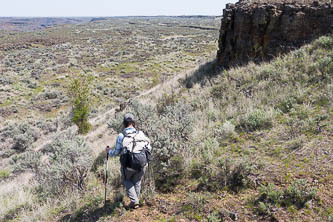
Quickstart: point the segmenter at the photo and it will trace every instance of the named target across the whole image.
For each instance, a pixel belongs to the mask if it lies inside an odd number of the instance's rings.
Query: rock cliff
[[[227,67],[228,66],[243,63],[250,61],[260,61],[270,59],[278,54],[287,52],[300,46],[321,35],[327,34],[331,32],[333,28],[333,8],[331,4],[317,1],[303,1],[299,0],[291,2],[279,2],[271,0],[261,1],[262,2],[241,1],[235,4],[228,4],[223,13],[219,41],[219,49],[217,55],[217,61],[218,65]]]

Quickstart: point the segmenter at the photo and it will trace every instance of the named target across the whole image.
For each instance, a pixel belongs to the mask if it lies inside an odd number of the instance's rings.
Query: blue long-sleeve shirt
[[[112,149],[109,151],[109,155],[111,156],[115,156],[119,155],[124,152],[124,150],[122,144],[124,138],[124,134],[125,136],[126,134],[135,132],[137,130],[133,127],[127,127],[129,128],[125,128],[122,133],[118,134],[116,141],[116,143],[114,147],[114,149]]]

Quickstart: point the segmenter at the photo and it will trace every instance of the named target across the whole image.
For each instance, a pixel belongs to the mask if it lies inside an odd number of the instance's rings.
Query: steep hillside
[[[270,59],[277,55],[300,47],[317,37],[331,32],[333,25],[333,9],[330,1],[303,1],[299,0],[293,1],[276,1],[272,0],[254,1],[248,1],[244,0],[234,4],[228,4],[223,13],[219,42],[219,50],[217,56],[217,61],[220,66],[227,66],[247,62],[253,60],[258,61]]]
[[[145,96],[151,103],[132,102],[124,111],[111,116],[107,126],[113,129],[118,129],[123,112],[131,111],[140,117],[139,126],[152,138],[154,150],[154,160],[145,178],[142,207],[134,212],[125,208],[129,201],[124,195],[119,178],[119,159],[111,159],[107,206],[103,208],[104,189],[102,181],[105,167],[104,152],[95,160],[84,192],[65,191],[56,198],[49,197],[45,200],[31,190],[22,190],[17,186],[18,193],[10,195],[13,200],[6,200],[6,195],[1,198],[9,203],[16,200],[19,194],[26,202],[22,205],[13,205],[4,212],[4,218],[20,221],[38,220],[47,221],[235,221],[333,221],[333,166],[333,107],[331,102],[333,98],[333,37],[322,37],[312,43],[268,63],[258,65],[252,64],[222,72],[216,77],[212,78],[208,73],[212,72],[212,63],[208,63],[192,74],[197,77],[181,79],[182,86],[174,83],[171,88],[174,93],[159,96],[155,94]],[[190,84],[192,88],[183,88],[194,79],[198,80]]]
[[[178,221],[333,221],[333,195],[331,191],[333,187],[333,127],[333,107],[331,102],[333,98],[333,37],[322,37],[314,42],[284,56],[280,56],[271,62],[258,65],[253,64],[224,71],[214,78],[209,74],[214,66],[209,62],[194,73],[195,77],[184,79],[183,84],[193,86],[187,90],[175,89],[174,93],[161,97],[156,107],[147,105],[134,105],[126,109],[144,117],[140,125],[155,141],[155,157],[159,160],[153,163],[152,169],[155,173],[146,179],[155,181],[155,192],[150,191],[151,184],[146,182],[144,191],[151,195],[144,196],[148,204],[136,212],[114,213],[118,216],[107,216],[100,220],[108,220]],[[166,175],[159,166],[163,160],[164,152],[171,156]],[[163,139],[167,130],[172,144]],[[198,80],[196,84],[187,84],[194,79]],[[144,115],[150,109],[150,115]],[[182,135],[177,137],[175,131]],[[161,176],[164,182],[160,184]]]

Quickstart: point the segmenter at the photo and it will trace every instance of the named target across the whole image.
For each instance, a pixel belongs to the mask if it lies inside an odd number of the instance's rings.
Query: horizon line
[[[182,15],[118,15],[112,16],[108,15],[104,16],[101,15],[95,16],[86,15],[82,16],[60,16],[56,16],[50,15],[52,16],[19,16],[0,16],[0,18],[103,18],[122,17],[187,17],[191,16],[214,17],[219,17],[223,15],[214,15],[196,14],[184,14]]]

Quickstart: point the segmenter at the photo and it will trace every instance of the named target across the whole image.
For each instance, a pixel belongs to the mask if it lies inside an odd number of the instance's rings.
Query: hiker
[[[139,207],[139,198],[141,187],[141,182],[146,168],[147,168],[150,157],[151,147],[149,138],[141,131],[137,131],[136,128],[134,115],[130,113],[126,113],[124,117],[123,122],[123,131],[117,136],[116,143],[114,149],[110,149],[109,145],[106,148],[106,152],[111,156],[115,156],[120,155],[121,169],[121,173],[124,185],[126,189],[127,194],[131,201],[130,206],[131,208],[136,209]]]

